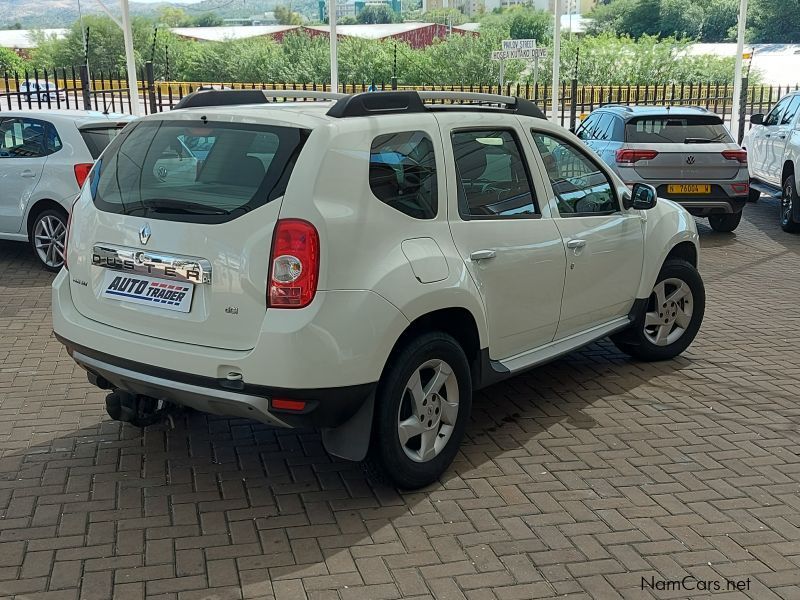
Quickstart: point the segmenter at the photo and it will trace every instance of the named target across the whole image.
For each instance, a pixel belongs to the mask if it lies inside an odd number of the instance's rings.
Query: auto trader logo
[[[189,291],[189,287],[181,285],[176,285],[130,277],[116,276],[106,289],[106,294],[131,299],[143,300],[157,304],[165,304],[175,306],[180,305]]]

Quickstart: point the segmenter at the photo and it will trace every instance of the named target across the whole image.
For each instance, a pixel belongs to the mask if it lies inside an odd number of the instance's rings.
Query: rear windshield
[[[702,115],[678,115],[672,116],[664,116],[635,118],[628,122],[625,129],[626,141],[633,143],[675,143],[679,144],[690,143],[727,143],[733,141],[719,117],[711,115],[706,116]]]
[[[214,223],[229,221],[282,195],[307,132],[296,128],[203,121],[144,121],[122,133],[92,171],[91,189],[96,207],[104,211],[166,220]]]
[[[114,125],[107,127],[93,127],[80,129],[80,133],[93,159],[97,159],[103,151],[119,133],[124,125]]]

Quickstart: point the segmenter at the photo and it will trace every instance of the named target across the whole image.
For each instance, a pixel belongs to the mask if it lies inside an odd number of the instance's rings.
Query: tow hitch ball
[[[160,421],[165,415],[168,404],[160,400],[148,396],[131,394],[120,390],[114,390],[106,396],[106,410],[110,417],[114,420],[130,423],[138,427],[144,427]]]

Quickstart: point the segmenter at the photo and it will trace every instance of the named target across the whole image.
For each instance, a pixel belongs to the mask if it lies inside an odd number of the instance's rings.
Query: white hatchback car
[[[46,268],[57,272],[63,264],[63,253],[68,213],[95,159],[123,127],[132,120],[131,116],[87,111],[55,110],[36,111],[11,111],[0,114],[0,180],[2,187],[0,198],[0,239],[30,241],[37,257]]]
[[[281,427],[319,426],[326,449],[335,455],[359,461],[368,455],[401,487],[417,487],[435,480],[454,459],[469,418],[473,391],[610,335],[621,351],[645,360],[670,359],[693,341],[704,315],[705,291],[698,270],[698,236],[693,218],[676,203],[657,199],[654,188],[638,183],[632,191],[571,133],[545,120],[532,103],[514,98],[476,94],[385,92],[336,97],[338,102],[270,103],[260,92],[210,91],[188,96],[181,110],[149,116],[126,128],[98,161],[73,211],[65,266],[53,284],[54,332],[95,385],[111,391],[105,403],[111,417],[143,426],[177,403],[215,414],[252,418]],[[181,156],[193,167],[174,168]],[[189,156],[183,147],[203,149]]]

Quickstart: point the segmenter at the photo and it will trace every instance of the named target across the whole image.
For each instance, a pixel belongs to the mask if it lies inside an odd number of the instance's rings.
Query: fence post
[[[576,127],[577,117],[577,101],[578,81],[575,77],[571,81],[571,91],[570,108],[571,112],[569,120],[569,127],[570,131],[574,132]]]
[[[748,90],[748,77],[743,77],[742,81],[742,85],[740,93],[740,98],[733,100],[739,102],[739,114],[738,133],[737,140],[740,145],[743,140],[745,132],[746,113],[746,109]]]
[[[87,65],[80,65],[80,78],[84,109],[87,110],[92,110],[91,93],[90,87],[89,70]]]
[[[152,61],[147,61],[145,64],[145,76],[150,108],[150,114],[155,114],[157,111],[157,107],[155,90],[154,71],[154,67]]]

